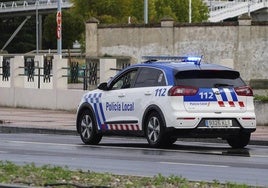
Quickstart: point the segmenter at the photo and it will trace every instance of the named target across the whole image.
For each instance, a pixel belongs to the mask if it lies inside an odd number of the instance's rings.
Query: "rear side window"
[[[164,73],[161,70],[153,68],[141,68],[141,70],[137,77],[136,82],[134,87],[144,87],[161,86],[165,86],[166,84]]]
[[[245,86],[245,85],[244,81],[240,78],[240,76],[239,72],[230,70],[190,70],[188,71],[182,71],[175,73],[175,81],[176,85],[190,86],[197,87],[209,88],[228,87],[234,87]]]

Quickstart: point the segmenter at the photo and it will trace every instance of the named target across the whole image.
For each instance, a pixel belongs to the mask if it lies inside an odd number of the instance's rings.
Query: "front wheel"
[[[248,142],[249,144],[251,134],[249,133],[240,133],[240,134],[233,136],[232,136],[228,138],[227,139],[228,144],[233,148],[239,149],[237,148],[243,148],[248,145]]]
[[[78,123],[78,128],[81,139],[85,144],[93,145],[97,144],[101,141],[102,137],[102,135],[98,133],[97,132],[97,125],[92,112],[90,110],[86,109],[87,110],[83,110],[79,116]]]

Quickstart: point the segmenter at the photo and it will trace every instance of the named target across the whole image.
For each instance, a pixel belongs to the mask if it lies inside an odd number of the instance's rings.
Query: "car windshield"
[[[175,84],[177,85],[181,85],[197,87],[209,88],[228,87],[236,87],[243,86],[245,85],[244,81],[240,78],[240,76],[239,72],[231,70],[188,70],[186,71],[180,71],[175,73]]]

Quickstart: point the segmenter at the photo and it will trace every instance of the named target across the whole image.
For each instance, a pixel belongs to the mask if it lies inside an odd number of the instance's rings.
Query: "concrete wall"
[[[53,57],[52,68],[52,74],[49,82],[43,80],[44,68],[44,56],[38,55],[34,57],[35,64],[34,77],[32,80],[28,80],[28,76],[24,74],[25,64],[24,66],[25,56],[15,56],[10,59],[10,77],[7,79],[3,79],[3,61],[4,57],[0,55],[0,106],[33,108],[49,109],[76,110],[82,97],[87,91],[71,89],[68,89],[67,67],[68,67],[67,59],[63,59],[56,55]],[[120,61],[114,58],[102,58],[97,61],[98,76],[100,77],[97,83],[106,81],[116,74],[117,70],[110,70],[120,66]],[[38,84],[38,67],[40,67],[40,84]],[[96,89],[96,84],[92,88]]]
[[[254,102],[256,117],[257,121],[257,125],[260,126],[268,126],[268,118],[267,114],[268,110],[268,102],[264,102],[256,101]]]
[[[30,82],[27,80],[27,76],[22,76],[24,73],[24,64],[24,56],[16,56],[10,59],[10,75],[9,80],[3,80],[1,75],[0,86],[0,106],[33,108],[48,109],[76,110],[82,96],[86,91],[80,90],[67,90],[67,78],[62,76],[67,74],[67,70],[62,68],[67,66],[67,59],[62,59],[58,56],[54,56],[53,61],[53,75],[51,78],[51,82],[43,82],[42,76],[39,89],[38,86],[37,69],[35,69],[35,73],[34,80]],[[35,61],[40,63],[39,66],[43,67],[43,56],[36,56]],[[3,57],[0,57],[0,67],[2,67],[2,61]],[[2,69],[0,69],[0,74],[3,74]],[[43,69],[39,71],[43,74]]]
[[[252,24],[250,20],[241,19],[238,23],[219,23],[215,24],[183,25],[176,24],[169,20],[163,20],[160,25],[151,26],[120,26],[116,25],[112,26],[107,26],[100,25],[96,22],[87,22],[86,42],[87,46],[86,51],[86,56],[102,56],[106,55],[117,56],[130,56],[138,62],[146,55],[204,55],[204,62],[206,62],[226,65],[239,70],[244,80],[249,81],[252,79],[259,79],[266,80],[268,90],[268,24],[257,25],[256,23]],[[268,94],[267,89],[265,94]]]

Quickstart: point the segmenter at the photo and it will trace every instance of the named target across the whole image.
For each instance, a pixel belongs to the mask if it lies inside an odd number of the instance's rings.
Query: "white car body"
[[[87,121],[92,121],[96,134],[101,137],[107,133],[126,135],[132,134],[146,136],[150,145],[154,147],[158,147],[171,144],[179,137],[221,137],[227,140],[232,147],[238,148],[246,146],[249,141],[250,135],[256,128],[256,119],[254,109],[252,90],[241,80],[237,71],[216,65],[206,64],[199,65],[186,62],[165,62],[156,62],[134,65],[123,70],[108,83],[102,84],[98,89],[91,91],[84,95],[79,106],[77,114],[77,129],[85,143],[91,144],[87,139],[83,139],[84,136],[94,129],[83,129],[83,125]],[[224,83],[219,83],[218,87],[199,87],[199,79],[205,85],[209,84],[209,79],[214,80],[215,82],[224,80]],[[89,116],[81,117],[81,113],[84,109],[88,109],[92,120],[86,120]],[[216,77],[219,73],[219,78],[210,77],[216,71]],[[238,86],[225,84],[229,81]],[[151,79],[150,74],[155,71],[156,72]],[[245,139],[242,144],[239,141]],[[196,75],[192,79],[191,75]],[[151,121],[147,119],[151,117]],[[191,81],[193,85],[189,84]]]

